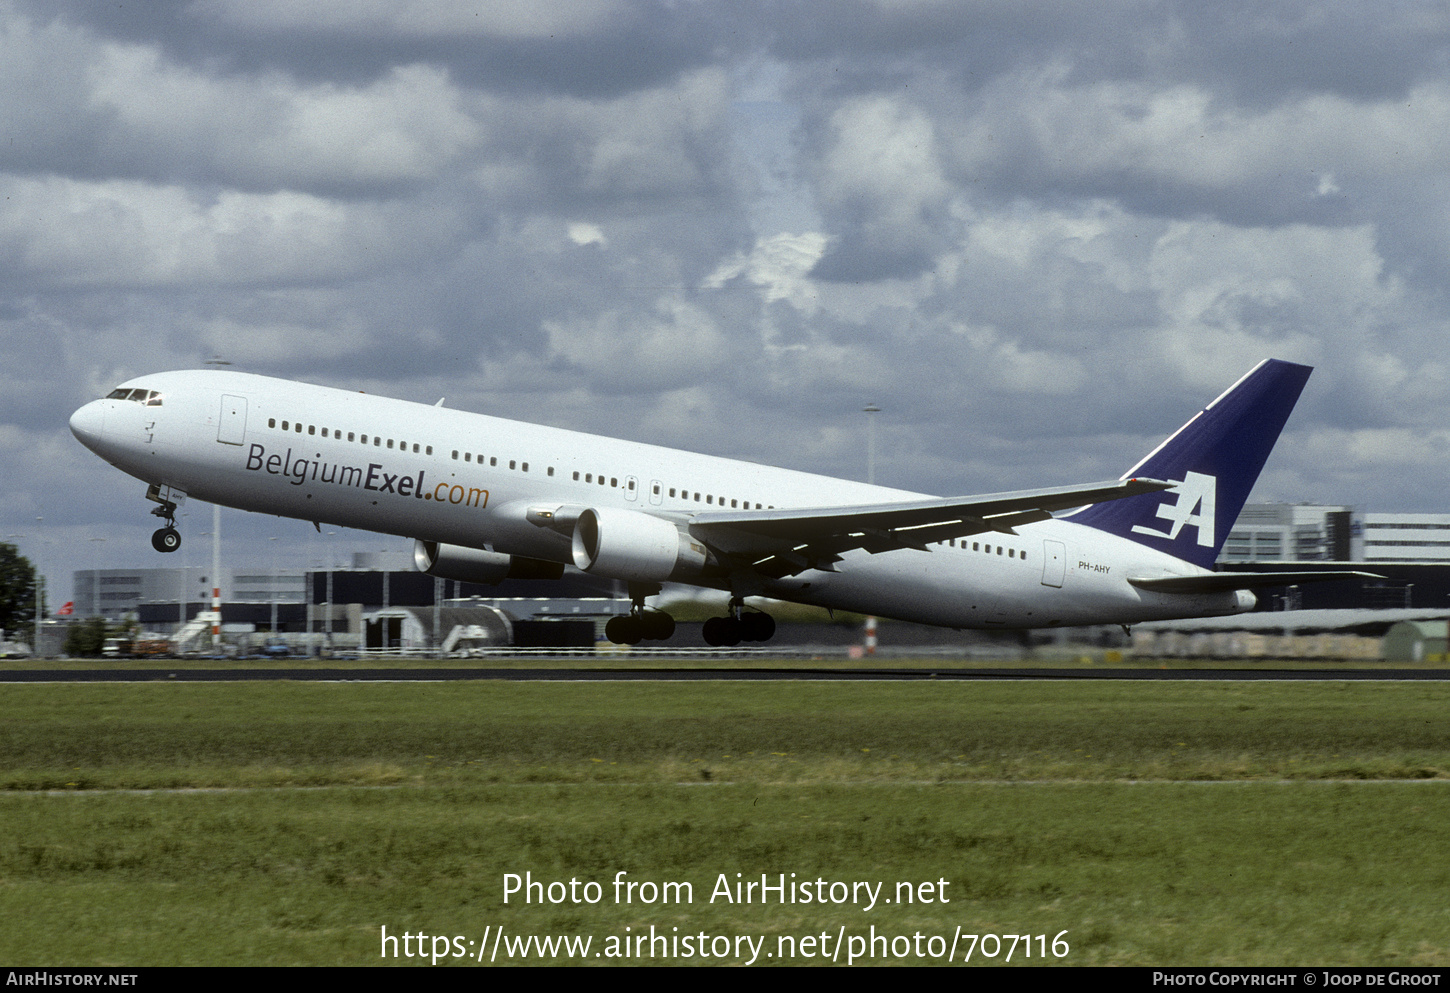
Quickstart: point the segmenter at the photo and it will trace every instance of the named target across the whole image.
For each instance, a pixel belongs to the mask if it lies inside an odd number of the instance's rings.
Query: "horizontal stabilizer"
[[[1200,594],[1284,586],[1307,583],[1364,579],[1381,580],[1385,577],[1372,573],[1353,571],[1334,572],[1223,572],[1192,576],[1177,576],[1154,578],[1128,578],[1128,582],[1135,587],[1153,592],[1187,594]]]

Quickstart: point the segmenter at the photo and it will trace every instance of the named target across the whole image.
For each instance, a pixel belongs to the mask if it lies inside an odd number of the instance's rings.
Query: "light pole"
[[[35,568],[36,590],[36,609],[34,621],[34,638],[32,656],[38,656],[40,649],[40,640],[42,632],[44,575],[42,571],[40,557],[38,553]],[[39,533],[43,524],[43,517],[38,516],[36,520],[37,526],[37,542],[43,547],[44,542]]]
[[[186,621],[188,586],[188,571],[186,560],[188,542],[183,542],[181,562],[179,569],[178,592],[178,622],[176,630],[177,634],[185,627]],[[185,513],[182,521],[181,528],[185,533]]]
[[[212,605],[213,617],[212,640],[213,652],[217,655],[221,655],[221,625],[220,566],[220,504],[213,504],[212,556]]]
[[[329,539],[327,543],[326,562],[326,611],[324,624],[325,634],[325,644],[330,654],[332,648],[333,620],[333,575],[334,559],[333,544],[330,539],[336,534],[330,530],[326,535]]]
[[[875,414],[880,412],[880,408],[874,403],[869,403],[863,408],[863,412],[867,414],[868,422],[867,467],[867,483],[875,484],[875,460],[876,438]]]
[[[277,592],[278,578],[276,555],[276,537],[269,537],[271,556],[271,575],[270,580],[271,620],[270,625],[272,642],[276,642],[277,628],[278,596]]]
[[[99,591],[100,582],[99,569],[100,550],[97,548],[93,557],[93,606],[94,614],[104,620],[104,615],[101,606]],[[103,543],[106,539],[102,537],[93,537],[88,540],[93,543]]]

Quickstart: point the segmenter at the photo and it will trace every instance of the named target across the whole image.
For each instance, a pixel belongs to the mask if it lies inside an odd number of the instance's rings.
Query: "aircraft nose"
[[[70,429],[77,439],[88,448],[95,450],[102,440],[104,433],[106,406],[102,401],[92,401],[75,411],[69,421]]]

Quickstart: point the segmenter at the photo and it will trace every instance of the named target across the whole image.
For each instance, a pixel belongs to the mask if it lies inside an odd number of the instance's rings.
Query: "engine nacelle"
[[[560,563],[511,555],[463,546],[416,540],[414,552],[415,567],[421,572],[441,578],[486,585],[495,585],[507,579],[558,579],[562,577],[564,565]]]
[[[628,581],[662,581],[672,578],[686,578],[697,575],[706,562],[706,550],[670,521],[635,511],[610,508],[589,508],[580,513],[573,532],[572,551],[575,566],[585,572]]]

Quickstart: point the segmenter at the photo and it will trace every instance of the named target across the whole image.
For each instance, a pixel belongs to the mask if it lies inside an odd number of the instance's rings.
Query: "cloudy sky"
[[[1254,498],[1450,512],[1450,298],[1450,16],[1442,2],[1055,2],[563,0],[365,0],[341,5],[272,0],[174,0],[141,4],[0,0],[0,526],[65,587],[71,567],[156,565],[143,486],[87,453],[66,430],[70,411],[135,374],[228,361],[236,368],[564,426],[844,476],[865,476],[865,403],[879,404],[877,480],[933,494],[963,494],[1114,478],[1262,357],[1288,358],[1318,367]],[[234,559],[303,566],[323,555],[306,524],[227,512]],[[195,506],[184,525],[199,562],[211,513]],[[329,548],[407,548],[407,542],[346,533]]]

